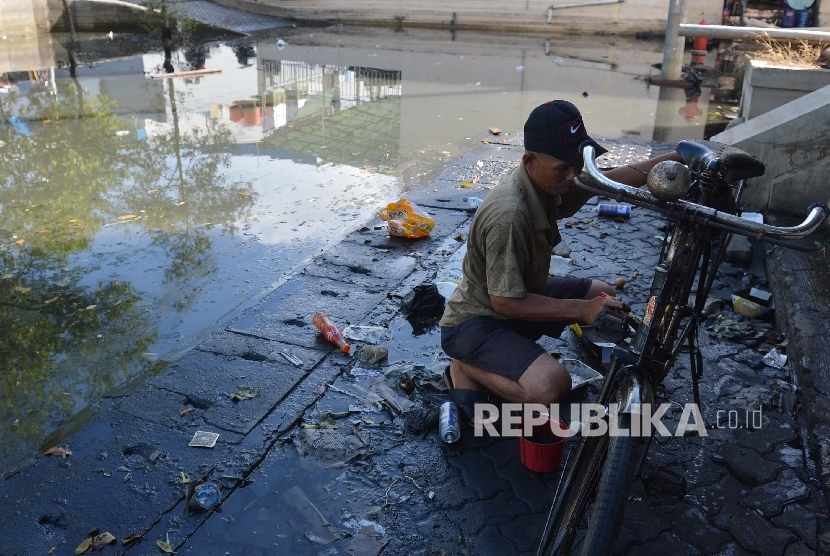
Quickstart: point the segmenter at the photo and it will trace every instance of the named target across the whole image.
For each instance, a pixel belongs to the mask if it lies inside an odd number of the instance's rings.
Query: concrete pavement
[[[119,543],[102,549],[109,553],[160,554],[159,540],[184,554],[532,554],[560,475],[530,473],[519,461],[518,439],[464,439],[456,445],[442,445],[433,426],[435,406],[444,398],[438,374],[446,363],[435,322],[412,322],[401,315],[400,299],[420,282],[454,276],[471,219],[462,197],[484,194],[521,155],[519,147],[489,144],[455,162],[425,188],[408,192],[407,198],[427,208],[437,222],[430,237],[416,241],[388,237],[381,221],[370,221],[310,260],[295,276],[134,391],[100,401],[90,424],[59,442],[73,452],[67,459],[46,455],[0,484],[0,553],[4,555],[69,554],[96,528],[113,533]],[[808,447],[809,434],[802,411],[792,402],[798,379],[788,370],[764,366],[760,349],[777,340],[770,323],[746,322],[727,309],[709,319],[701,335],[705,364],[701,393],[709,436],[659,439],[651,446],[647,470],[667,469],[686,478],[686,495],[678,499],[662,493],[656,479],[634,483],[617,548],[625,554],[823,554],[822,536],[830,530],[826,507]],[[569,275],[629,280],[621,294],[642,314],[660,245],[660,219],[638,208],[624,223],[595,216],[594,200],[562,225],[563,236],[571,247]],[[324,310],[341,326],[377,327],[363,332],[384,332],[389,358],[377,367],[360,362],[361,342],[353,342],[352,357],[343,356],[320,338],[310,319],[316,310]],[[658,391],[659,401],[676,404],[664,422],[674,431],[682,404],[692,401],[688,362],[683,357]],[[711,295],[722,298],[749,284],[764,286],[763,251],[758,250],[749,270],[724,264]],[[223,499],[219,512],[186,512],[186,485],[205,479],[220,487]],[[607,142],[614,146],[604,165],[613,166],[665,151],[670,145]],[[591,358],[569,331],[560,339],[544,339],[543,347],[564,357]],[[220,434],[213,449],[187,446],[197,429]],[[374,391],[407,409],[396,417],[375,405]],[[762,427],[741,427],[747,412],[762,409]],[[415,378],[415,391],[408,396],[396,387],[401,376]],[[737,411],[733,429],[728,420],[718,428],[718,411]],[[120,540],[133,533],[142,540],[124,547]],[[254,397],[233,402],[231,394],[255,393]],[[299,367],[289,362],[281,350],[300,359]]]

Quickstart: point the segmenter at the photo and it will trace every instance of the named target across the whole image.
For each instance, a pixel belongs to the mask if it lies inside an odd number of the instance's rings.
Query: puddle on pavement
[[[381,30],[374,37],[339,27],[337,31],[295,29],[282,47],[275,38],[194,44],[174,54],[176,69],[219,68],[223,73],[184,79],[151,79],[164,61],[160,52],[136,52],[139,42],[116,35],[103,56],[100,38],[82,38],[77,78],[61,67],[67,57],[58,37],[41,40],[49,54],[18,52],[22,67],[0,66],[0,319],[3,325],[0,426],[0,476],[8,473],[25,457],[33,457],[49,434],[49,443],[61,442],[61,427],[90,404],[149,373],[157,359],[187,344],[195,334],[229,316],[309,256],[351,229],[404,190],[424,185],[457,156],[480,144],[490,126],[504,128],[508,144],[532,107],[555,96],[578,102],[594,137],[673,140],[702,136],[702,125],[685,121],[683,91],[668,90],[664,119],[659,121],[658,91],[637,78],[652,72],[650,64],[660,60],[661,44],[620,40],[550,39],[546,53],[535,41],[500,43],[489,37],[458,38]],[[472,193],[484,196],[486,186],[477,184]]]
[[[534,474],[520,468],[518,438],[480,439],[469,436],[449,447],[428,436],[437,435],[435,421],[414,426],[422,429],[406,432],[413,422],[393,417],[393,412],[377,406],[378,395],[407,411],[430,405],[435,408],[447,397],[423,381],[441,382],[433,368],[442,366],[433,353],[440,340],[435,331],[414,337],[407,321],[398,315],[389,323],[395,340],[389,344],[391,359],[376,365],[355,366],[338,378],[316,405],[307,410],[300,425],[272,449],[250,477],[251,484],[232,493],[221,506],[179,550],[179,554],[282,554],[313,555],[378,554],[387,541],[395,554],[403,547],[457,553],[462,539],[463,525],[448,519],[442,510],[454,510],[477,497],[474,493],[497,492],[504,479],[492,476],[496,468],[513,475],[548,500],[556,489],[559,473]],[[169,526],[171,539],[177,534],[177,521],[165,518],[145,539],[165,538]],[[415,377],[415,391],[409,395],[396,387],[401,376]],[[478,473],[468,469],[471,454],[479,461],[490,471]]]
[[[406,345],[407,359],[354,368],[337,379],[317,404],[306,411],[301,424],[273,449],[250,476],[251,484],[234,492],[222,505],[222,513],[215,514],[179,549],[179,554],[203,554],[248,553],[308,555],[375,554],[391,540],[388,531],[398,511],[422,514],[434,506],[435,493],[430,497],[426,478],[420,474],[420,455],[412,453],[411,437],[403,431],[403,421],[395,421],[393,415],[378,402],[380,396],[400,408],[418,402],[393,386],[399,376],[429,376],[424,366],[432,359],[424,356],[438,340],[434,334],[412,337],[411,331],[404,330],[405,320],[398,316],[391,327],[396,341],[387,345]],[[163,537],[167,531],[157,526],[155,535]],[[430,432],[436,427],[432,423],[420,425]],[[357,350],[365,344],[356,342]],[[169,522],[172,531],[176,522]]]

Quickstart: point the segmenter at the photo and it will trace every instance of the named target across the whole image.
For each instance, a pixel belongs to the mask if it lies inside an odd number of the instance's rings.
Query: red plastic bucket
[[[540,473],[548,473],[556,470],[560,467],[566,431],[569,429],[565,423],[557,419],[549,419],[547,422],[533,426],[530,436],[521,435],[519,440],[520,450],[520,460],[529,470]],[[561,432],[561,437],[554,434],[552,427],[558,427]]]

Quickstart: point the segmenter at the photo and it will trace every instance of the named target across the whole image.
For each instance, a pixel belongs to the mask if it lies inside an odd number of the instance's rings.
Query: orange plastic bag
[[[431,232],[434,227],[435,223],[434,219],[430,216],[421,208],[402,197],[399,201],[388,204],[386,208],[378,212],[378,216],[383,220],[387,222],[390,235],[411,238],[420,238],[425,237]]]

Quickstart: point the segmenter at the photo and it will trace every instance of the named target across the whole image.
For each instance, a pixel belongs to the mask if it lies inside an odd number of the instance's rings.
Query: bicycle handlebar
[[[824,203],[814,203],[809,208],[809,214],[801,224],[791,227],[779,227],[755,222],[721,211],[685,200],[667,201],[659,200],[647,191],[611,180],[601,173],[595,163],[595,151],[593,146],[587,145],[583,148],[584,168],[582,172],[574,181],[577,186],[595,194],[609,196],[619,201],[624,199],[633,204],[654,210],[670,216],[677,216],[681,213],[692,211],[702,216],[706,224],[735,233],[771,243],[790,246],[786,241],[802,238],[813,232],[830,214],[830,210]]]

